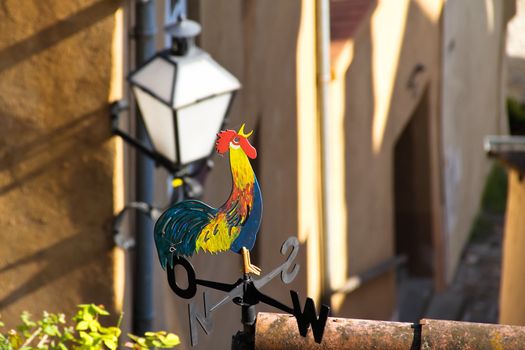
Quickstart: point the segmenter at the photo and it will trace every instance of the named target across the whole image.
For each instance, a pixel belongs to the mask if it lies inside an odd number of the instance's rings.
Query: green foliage
[[[470,235],[470,239],[474,241],[483,241],[486,237],[492,233],[493,227],[493,222],[489,219],[487,215],[482,213],[478,213],[475,218],[471,230]]]
[[[504,213],[506,207],[507,189],[507,175],[505,169],[497,163],[494,164],[486,180],[481,202],[482,210],[493,213]]]
[[[507,108],[507,112],[510,120],[525,122],[525,106],[515,99],[511,97],[508,97],[506,101]]]
[[[179,337],[171,333],[167,333],[164,331],[157,332],[146,332],[144,337],[140,337],[130,334],[127,335],[135,342],[133,343],[127,343],[126,346],[138,350],[153,348],[172,348],[180,343]]]
[[[492,232],[494,223],[493,216],[503,214],[506,208],[507,188],[507,175],[505,169],[497,163],[494,164],[486,179],[485,186],[482,194],[480,211],[477,215],[473,223],[470,233],[470,237],[475,240],[482,239]]]
[[[25,312],[21,314],[21,324],[15,328],[5,332],[1,329],[6,326],[0,321],[0,350],[95,350],[109,349],[114,350],[118,347],[121,334],[120,324],[122,320],[122,315],[116,326],[105,327],[99,321],[99,317],[110,315],[103,307],[92,304],[78,305],[78,312],[73,318],[74,325],[70,326],[66,324],[65,314],[55,314],[44,312],[41,319],[34,321],[29,313]],[[180,343],[178,336],[162,331],[160,332],[147,332],[143,338],[129,334],[131,341],[126,342],[125,346],[136,350],[143,350],[151,348],[172,348]]]
[[[525,135],[525,104],[521,103],[514,98],[508,97],[506,101],[507,112],[510,131],[510,134],[515,135]]]

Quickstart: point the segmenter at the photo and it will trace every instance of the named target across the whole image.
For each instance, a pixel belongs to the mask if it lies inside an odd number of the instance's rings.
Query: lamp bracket
[[[116,213],[113,223],[113,236],[115,244],[119,247],[125,250],[129,250],[135,247],[136,243],[134,237],[121,231],[122,222],[126,213],[131,209],[133,209],[144,215],[146,215],[155,221],[159,218],[162,213],[160,209],[153,206],[147,203],[143,202],[131,202],[126,205],[117,215]]]
[[[126,142],[136,148],[155,162],[156,166],[161,166],[168,170],[171,174],[176,174],[180,169],[176,168],[168,159],[155,152],[145,143],[128,134],[128,133],[119,128],[119,120],[122,112],[130,109],[127,101],[123,100],[118,100],[110,104],[111,126],[112,134],[120,136]]]

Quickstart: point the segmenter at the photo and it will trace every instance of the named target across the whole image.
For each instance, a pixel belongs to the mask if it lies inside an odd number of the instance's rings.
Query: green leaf
[[[122,313],[116,326],[111,325],[107,327],[102,326],[99,321],[99,316],[110,315],[103,306],[91,304],[80,304],[73,319],[76,323],[72,326],[66,326],[66,316],[61,313],[51,313],[44,311],[40,320],[32,321],[30,313],[24,312],[21,316],[22,323],[18,327],[19,331],[11,330],[5,334],[0,333],[0,350],[99,350],[105,349],[114,350],[118,349],[121,333],[120,324],[122,320]],[[134,343],[128,342],[124,345],[136,350],[148,350],[153,347],[160,348],[170,348],[180,344],[179,338],[175,335],[162,330],[157,332],[147,332],[144,338],[129,334]],[[35,340],[22,349],[21,346],[33,335]],[[5,326],[0,321],[0,327]]]
[[[148,337],[153,337],[165,335],[168,333],[165,331],[161,331],[155,332],[147,331],[149,332],[145,332],[145,336]]]
[[[103,341],[104,343],[109,349],[114,350],[117,348],[117,342],[113,339],[104,339]]]
[[[73,320],[78,322],[81,321],[90,321],[94,319],[94,318],[95,317],[88,312],[83,310],[79,310],[76,315],[73,319]]]
[[[121,330],[117,327],[111,326],[109,327],[100,327],[99,332],[103,334],[112,335],[119,337],[121,334]]]
[[[109,315],[109,312],[105,310],[103,305],[99,305],[99,306],[92,304],[91,303],[90,308],[95,314],[102,315]]]
[[[93,337],[90,336],[90,335],[83,331],[79,332],[79,334],[83,345],[92,345],[94,341]]]
[[[24,325],[31,328],[31,327],[35,327],[37,324],[30,319],[31,315],[26,311],[24,311],[21,316],[20,318],[21,318],[23,325]]]
[[[21,336],[13,330],[10,330],[8,333],[8,339],[9,343],[12,347],[16,349],[20,347],[23,344],[23,340]]]
[[[141,337],[139,337],[137,341],[137,343],[143,347],[148,347],[146,341],[146,339]]]
[[[88,322],[89,328],[92,332],[98,332],[99,327],[100,329],[100,324],[97,320],[93,320],[90,322]]]
[[[178,336],[172,333],[169,333],[166,337],[164,342],[166,345],[173,346],[180,344],[180,340]]]
[[[59,328],[54,325],[45,325],[42,327],[42,331],[49,336],[59,336],[60,334],[59,330],[57,329]]]
[[[89,326],[89,325],[88,321],[82,321],[78,323],[75,328],[80,331],[81,330],[87,330]]]
[[[128,337],[132,339],[132,340],[136,342],[137,341],[139,337],[135,335],[128,333]]]

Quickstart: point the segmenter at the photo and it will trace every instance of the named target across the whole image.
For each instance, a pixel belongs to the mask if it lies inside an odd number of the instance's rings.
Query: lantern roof
[[[147,62],[129,77],[130,82],[139,87],[154,97],[173,108],[178,109],[211,97],[234,91],[240,88],[240,83],[234,76],[212,59],[210,55],[198,48],[194,48],[189,55],[179,56],[173,54],[168,50],[163,51]]]

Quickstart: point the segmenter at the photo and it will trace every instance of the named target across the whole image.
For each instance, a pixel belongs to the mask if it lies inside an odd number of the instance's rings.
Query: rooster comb
[[[246,138],[247,138],[252,135],[253,131],[253,130],[251,131],[247,134],[244,133],[244,130],[245,124],[244,122],[237,133],[238,135],[243,137]]]

